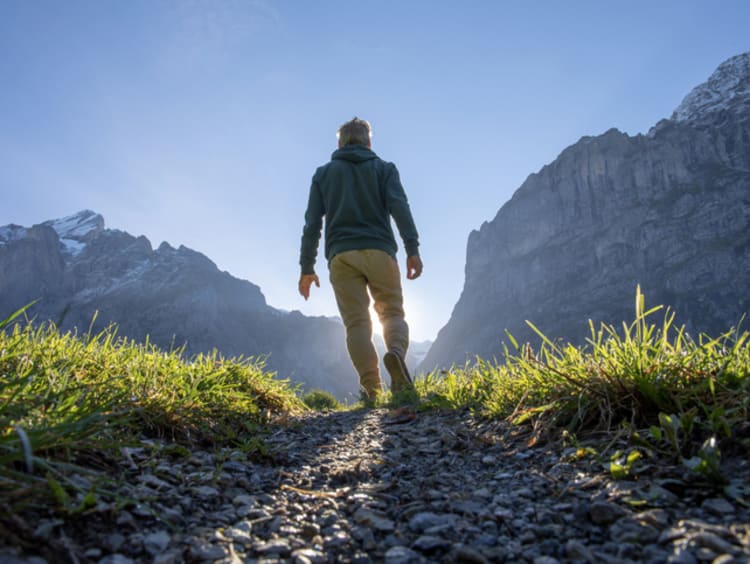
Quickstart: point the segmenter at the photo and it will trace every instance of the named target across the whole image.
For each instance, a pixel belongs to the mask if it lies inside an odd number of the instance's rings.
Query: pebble
[[[168,546],[171,539],[169,534],[165,531],[157,531],[146,536],[143,541],[143,544],[146,551],[153,556],[159,555],[165,551]]]
[[[456,516],[449,514],[438,514],[427,512],[416,514],[409,522],[409,528],[416,532],[424,532],[429,529],[437,528],[447,526],[452,526],[455,522]]]
[[[412,546],[412,548],[424,553],[430,554],[437,551],[447,549],[451,546],[450,541],[444,538],[427,535],[422,535],[416,540]]]
[[[385,560],[386,564],[409,564],[421,562],[420,555],[408,548],[403,546],[393,546],[385,554]]]
[[[703,510],[713,515],[721,517],[733,514],[735,510],[733,505],[723,498],[714,498],[712,499],[708,499],[703,502],[701,506]]]
[[[103,564],[207,562],[230,564],[245,562],[316,564],[338,561],[366,564],[373,562],[402,564],[435,562],[612,563],[730,564],[750,562],[750,509],[691,484],[674,486],[684,470],[676,465],[671,482],[645,474],[618,483],[603,464],[589,457],[578,460],[564,457],[565,449],[554,443],[528,448],[529,435],[523,427],[473,418],[470,414],[421,412],[396,424],[387,409],[303,415],[297,424],[279,427],[264,440],[270,456],[250,462],[241,451],[194,449],[186,458],[160,453],[160,442],[151,440],[140,449],[129,449],[122,465],[132,478],[119,486],[118,497],[138,502],[116,512],[110,509],[80,515],[68,522],[38,515],[39,544],[64,540],[72,559]],[[0,562],[33,564],[34,552],[26,553],[0,539]],[[736,483],[750,483],[750,465],[734,463]],[[659,461],[660,472],[670,462]]]
[[[607,525],[615,522],[626,513],[624,509],[618,505],[613,503],[602,501],[595,501],[590,505],[589,510],[590,519],[594,524],[601,525]]]

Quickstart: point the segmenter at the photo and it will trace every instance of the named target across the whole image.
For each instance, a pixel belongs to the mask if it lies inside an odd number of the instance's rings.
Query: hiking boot
[[[384,364],[391,377],[391,388],[392,392],[397,393],[407,391],[414,391],[414,387],[406,365],[402,357],[396,353],[392,352],[387,352],[384,356]]]

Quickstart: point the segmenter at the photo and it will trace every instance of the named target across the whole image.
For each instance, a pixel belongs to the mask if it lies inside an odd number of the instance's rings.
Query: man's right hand
[[[423,264],[419,255],[415,255],[407,257],[407,279],[413,280],[417,278],[421,275],[423,268]]]
[[[302,274],[300,278],[298,288],[300,293],[306,301],[309,298],[311,286],[314,282],[317,287],[320,287],[319,277],[315,274]]]

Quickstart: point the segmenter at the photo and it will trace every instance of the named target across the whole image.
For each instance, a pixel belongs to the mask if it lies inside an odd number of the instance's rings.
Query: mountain
[[[38,320],[53,320],[62,330],[86,331],[98,310],[93,330],[98,331],[111,322],[118,323],[118,334],[143,342],[146,338],[166,349],[185,345],[187,354],[217,350],[227,356],[268,356],[268,368],[309,388],[328,389],[341,398],[356,397],[357,381],[344,346],[343,327],[332,319],[306,317],[298,312],[285,313],[268,306],[258,286],[220,271],[206,256],[182,246],[176,249],[163,242],[155,251],[147,239],[116,230],[105,229],[103,216],[84,210],[76,215],[26,228],[14,225],[0,227],[0,319],[31,301],[41,298],[28,312]]]
[[[530,176],[494,217],[468,236],[464,289],[447,325],[442,328],[421,367],[425,369],[473,360],[474,356],[500,357],[506,328],[521,342],[537,340],[524,320],[530,320],[549,337],[581,344],[588,334],[587,320],[617,324],[633,318],[635,287],[640,283],[648,304],[670,306],[692,336],[705,332],[715,336],[735,326],[750,309],[750,81],[750,52],[726,60],[709,79],[687,95],[670,118],[662,120],[645,135],[629,136],[614,129],[596,137],[585,137],[563,151],[555,161]]]
[[[155,251],[146,237],[135,237],[123,231],[105,228],[104,218],[89,209],[74,215],[28,227],[9,225],[0,228],[0,320],[32,301],[39,299],[27,312],[37,320],[52,320],[63,330],[100,331],[112,322],[118,325],[118,334],[143,343],[146,339],[166,350],[184,346],[187,355],[216,350],[226,356],[266,356],[268,368],[309,390],[315,388],[329,391],[342,400],[357,401],[358,381],[345,347],[344,329],[338,318],[304,316],[298,311],[287,312],[270,307],[258,286],[221,271],[204,255],[183,246],[176,249],[164,242]],[[416,343],[406,362],[413,369],[425,353],[423,343]],[[374,340],[382,358],[385,348],[377,335]]]

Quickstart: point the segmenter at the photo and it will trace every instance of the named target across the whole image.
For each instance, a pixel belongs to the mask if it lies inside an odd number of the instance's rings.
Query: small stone
[[[472,492],[472,497],[484,500],[492,497],[492,495],[488,489],[486,488],[481,488]]]
[[[154,513],[152,508],[148,504],[142,503],[138,503],[132,510],[133,515],[140,517],[152,517]]]
[[[356,523],[368,526],[378,531],[385,532],[390,532],[395,530],[395,525],[393,521],[382,515],[365,508],[361,508],[356,511],[353,517]]]
[[[535,497],[533,492],[530,488],[526,487],[523,487],[516,489],[514,493],[516,497],[522,497],[532,499]]]
[[[201,560],[217,560],[228,557],[230,553],[228,548],[221,545],[211,544],[203,542],[199,542],[190,546],[190,554],[194,559]]]
[[[547,556],[539,556],[535,558],[534,557],[533,562],[535,564],[560,564],[559,560],[553,557]]]
[[[436,527],[450,526],[454,524],[456,519],[456,516],[452,514],[437,514],[429,512],[424,512],[414,515],[409,522],[409,528],[416,532],[422,533],[429,529]]]
[[[694,554],[689,550],[681,548],[676,548],[674,552],[669,556],[667,560],[668,564],[699,564]]]
[[[714,533],[702,531],[695,534],[690,537],[690,541],[696,545],[707,548],[719,554],[723,554],[727,553],[731,554],[735,552],[737,548]]]
[[[643,547],[642,561],[646,562],[650,564],[660,564],[666,562],[668,558],[669,553],[660,547],[652,544]]]
[[[122,534],[118,533],[113,533],[104,537],[104,547],[115,554],[122,546],[125,542],[125,538]]]
[[[660,486],[655,484],[651,484],[648,491],[646,495],[648,499],[654,501],[658,501],[666,503],[675,503],[679,501],[678,496],[666,489]]]
[[[456,513],[467,515],[480,515],[486,512],[486,505],[477,501],[463,500],[455,503],[450,506],[450,509]]]
[[[255,548],[256,552],[264,556],[269,556],[273,555],[280,556],[285,556],[289,555],[292,549],[287,539],[273,539]]]
[[[412,544],[412,548],[421,552],[429,554],[441,550],[449,548],[451,544],[448,540],[439,537],[427,535],[422,535]]]
[[[402,546],[392,546],[385,554],[385,560],[386,564],[408,564],[417,563],[421,561],[419,554],[409,548]]]
[[[513,518],[514,514],[512,510],[504,507],[496,507],[493,513],[496,519],[505,521],[509,520]]]
[[[362,549],[366,551],[374,551],[377,546],[374,533],[372,530],[363,526],[361,527],[356,527],[352,529],[352,538],[358,542]]]
[[[726,516],[735,513],[735,507],[724,498],[713,498],[711,499],[707,499],[702,503],[701,508],[708,513],[720,517]]]
[[[192,491],[199,497],[205,499],[215,498],[219,496],[219,492],[216,488],[209,486],[200,486],[192,489]]]
[[[661,530],[665,529],[669,523],[669,516],[668,512],[662,509],[651,509],[637,514],[635,517],[638,521],[649,525]]]
[[[594,562],[595,560],[592,551],[581,542],[574,539],[569,539],[565,545],[565,555],[572,560],[582,560],[588,562]]]
[[[141,483],[157,490],[166,489],[171,487],[169,483],[151,474],[145,474],[138,477],[138,479]]]
[[[236,496],[232,499],[232,503],[237,506],[253,506],[257,505],[257,501],[256,497],[250,495],[242,494]]]
[[[660,535],[659,531],[652,527],[642,524],[631,518],[621,518],[610,526],[609,533],[612,540],[619,544],[630,543],[646,544],[656,541]]]
[[[717,555],[714,551],[708,548],[704,547],[700,547],[695,550],[695,555],[697,559],[701,562],[710,562],[714,560]]]
[[[487,564],[488,560],[477,550],[471,547],[461,544],[455,544],[450,555],[451,561],[456,562],[460,562],[468,564]]]
[[[114,521],[121,527],[135,527],[135,519],[132,514],[128,511],[120,511],[117,516],[117,521]]]
[[[337,531],[324,539],[324,545],[326,549],[340,548],[349,544],[350,540],[349,536],[343,531]]]
[[[98,548],[89,548],[91,549],[87,549],[84,553],[85,558],[93,559],[100,558],[102,555],[102,550]]]
[[[594,524],[601,525],[608,525],[616,521],[626,514],[625,510],[617,504],[603,501],[594,501],[589,508],[589,517]]]
[[[308,523],[310,522],[302,524],[300,533],[303,538],[309,540],[319,535],[321,531],[320,526],[314,523]]]
[[[308,548],[301,548],[303,549],[298,549],[292,552],[291,557],[294,564],[325,564],[328,560],[322,552]]]
[[[246,521],[241,521],[224,531],[224,535],[233,541],[242,543],[246,545],[251,545],[253,541],[253,537],[251,536],[252,526],[250,522]]]
[[[144,539],[143,544],[145,549],[151,556],[155,556],[165,551],[171,539],[170,535],[165,531],[158,531],[147,535]]]
[[[65,523],[64,521],[57,519],[53,520],[44,520],[38,525],[33,533],[34,537],[44,540],[48,540],[55,528]]]
[[[264,505],[271,505],[275,504],[276,499],[272,496],[264,493],[257,496],[257,501]]]
[[[482,463],[486,465],[493,465],[497,463],[497,459],[495,456],[491,455],[485,455],[482,459]]]
[[[133,560],[121,554],[116,553],[106,556],[98,561],[98,564],[134,564]]]
[[[237,473],[243,473],[247,472],[248,468],[247,464],[237,461],[231,460],[223,463],[223,469],[230,472]]]
[[[181,551],[176,549],[172,549],[174,550],[167,551],[154,557],[152,564],[176,564],[180,563],[184,561],[184,559]]]
[[[685,536],[687,529],[683,526],[676,527],[672,527],[663,531],[660,535],[658,539],[658,544],[666,544]]]

